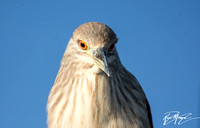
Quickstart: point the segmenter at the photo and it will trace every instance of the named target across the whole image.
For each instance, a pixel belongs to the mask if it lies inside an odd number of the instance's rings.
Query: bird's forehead
[[[79,26],[73,33],[73,38],[77,40],[83,40],[89,44],[91,47],[91,45],[94,46],[103,46],[115,40],[116,40],[116,35],[111,28],[106,25],[102,23],[94,22],[90,22]]]

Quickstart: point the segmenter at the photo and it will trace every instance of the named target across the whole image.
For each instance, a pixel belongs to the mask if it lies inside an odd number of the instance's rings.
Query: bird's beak
[[[97,48],[99,49],[92,50],[92,53],[95,61],[98,67],[104,71],[109,77],[110,75],[110,71],[107,58],[107,51],[103,48]]]

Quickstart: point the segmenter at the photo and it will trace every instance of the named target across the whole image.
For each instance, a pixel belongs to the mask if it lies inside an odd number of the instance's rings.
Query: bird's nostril
[[[95,57],[101,60],[102,60],[102,55],[100,54],[96,54]]]
[[[102,60],[103,58],[102,51],[99,49],[98,49],[94,51],[93,54],[96,58]]]

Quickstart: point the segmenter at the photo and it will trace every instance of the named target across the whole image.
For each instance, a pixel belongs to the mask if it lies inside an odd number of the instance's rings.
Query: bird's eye
[[[110,52],[114,49],[115,45],[115,43],[112,43],[108,49],[109,53]]]
[[[88,47],[86,43],[84,41],[80,40],[79,43],[80,48],[84,50],[86,50]]]

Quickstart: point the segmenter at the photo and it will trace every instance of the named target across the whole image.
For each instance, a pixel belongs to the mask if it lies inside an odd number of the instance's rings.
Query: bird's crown
[[[80,40],[80,39],[92,44],[89,45],[106,45],[104,44],[112,42],[116,40],[116,35],[112,29],[106,25],[102,23],[96,22],[90,22],[83,24],[78,27],[78,28],[74,30],[72,38],[79,40]]]

